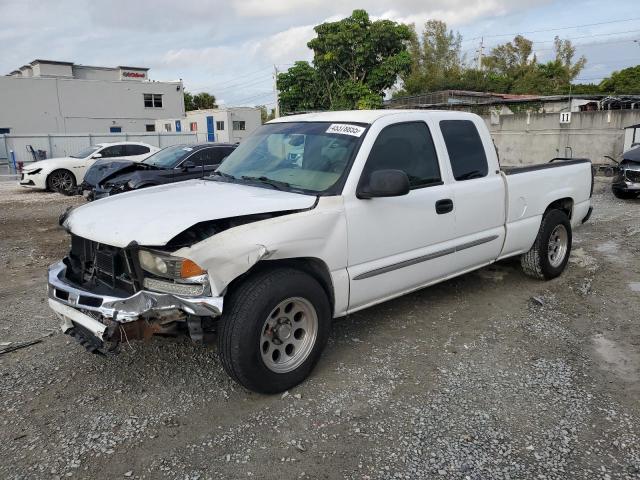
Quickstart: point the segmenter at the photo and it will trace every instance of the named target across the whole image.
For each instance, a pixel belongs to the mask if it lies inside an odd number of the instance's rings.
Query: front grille
[[[79,286],[99,294],[119,296],[126,294],[133,294],[136,290],[136,277],[133,265],[133,255],[126,249],[101,244],[72,234],[71,245],[71,251],[65,261],[67,268],[66,278]]]
[[[630,181],[636,183],[640,182],[640,171],[630,170],[626,170],[626,178]]]

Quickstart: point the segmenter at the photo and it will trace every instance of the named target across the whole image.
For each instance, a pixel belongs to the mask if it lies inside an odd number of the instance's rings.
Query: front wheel
[[[550,280],[560,275],[566,267],[570,254],[572,242],[572,235],[571,226],[568,216],[561,210],[550,210],[543,217],[539,231],[534,244],[528,252],[521,256],[521,263],[524,273],[536,279]]]
[[[232,292],[220,322],[218,341],[219,356],[226,372],[236,381],[251,390],[262,393],[277,393],[293,387],[301,382],[310,374],[327,342],[331,320],[331,310],[327,295],[321,285],[312,277],[298,270],[283,268],[258,273],[246,280]]]
[[[63,169],[59,169],[52,172],[47,179],[47,186],[49,190],[68,195],[73,195],[76,191],[76,181],[75,177],[71,171]]]
[[[640,192],[627,192],[620,190],[613,189],[613,192],[616,197],[620,199],[633,199],[637,197],[640,193]]]

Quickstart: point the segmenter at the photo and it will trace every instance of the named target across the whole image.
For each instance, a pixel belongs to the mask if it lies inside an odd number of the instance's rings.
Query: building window
[[[170,123],[165,123],[164,126],[164,130],[167,132],[171,132],[172,130],[172,124]]]
[[[5,134],[10,134],[10,130],[12,130],[9,128],[0,128],[0,135]]]
[[[233,121],[233,125],[232,126],[233,130],[245,130],[245,121]]]
[[[190,131],[195,132],[198,130],[197,126],[197,122],[191,122],[190,125]]]
[[[162,100],[162,94],[143,94],[145,108],[161,108],[163,107]]]
[[[155,124],[147,124],[146,127],[146,131],[149,132],[155,132]]]
[[[224,121],[216,121],[216,130],[220,131],[224,131]]]
[[[110,133],[121,133],[122,131],[122,127],[117,126],[113,126],[109,128]]]

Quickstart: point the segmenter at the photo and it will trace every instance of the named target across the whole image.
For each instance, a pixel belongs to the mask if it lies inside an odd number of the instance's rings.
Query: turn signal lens
[[[188,259],[184,259],[181,264],[180,275],[181,278],[188,278],[205,274],[207,272],[199,266],[194,262]]]

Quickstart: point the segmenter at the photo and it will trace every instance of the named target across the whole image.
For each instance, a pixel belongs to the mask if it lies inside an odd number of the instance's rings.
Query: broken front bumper
[[[129,297],[119,297],[100,295],[79,288],[68,283],[65,279],[66,266],[62,261],[50,266],[48,276],[48,285],[49,305],[61,319],[63,331],[73,327],[74,322],[90,331],[94,335],[102,339],[107,326],[116,322],[120,324],[148,319],[158,315],[165,315],[173,312],[183,312],[188,315],[211,317],[217,317],[222,314],[223,302],[223,297],[204,296],[200,297],[184,297],[171,294],[142,290]]]

